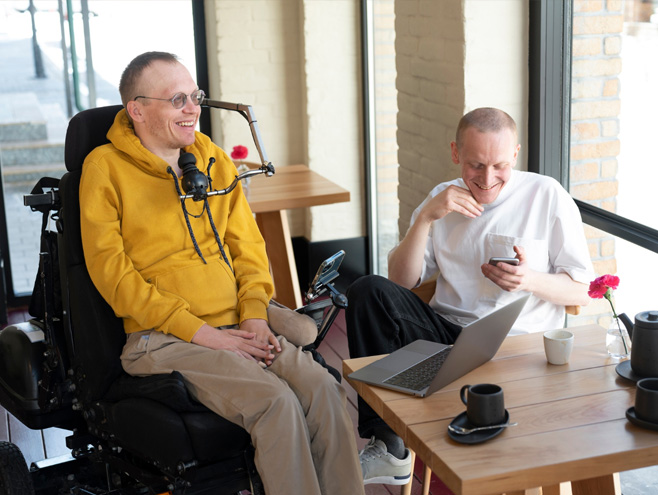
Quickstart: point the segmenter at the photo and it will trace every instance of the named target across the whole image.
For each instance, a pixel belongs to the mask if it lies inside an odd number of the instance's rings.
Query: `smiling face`
[[[472,126],[463,130],[461,137],[461,146],[458,147],[456,142],[451,142],[452,159],[454,163],[461,165],[462,177],[466,185],[478,202],[483,205],[492,203],[497,197],[510,179],[512,170],[515,165],[520,147],[516,140],[516,135],[510,128],[492,132],[481,132]]]
[[[135,132],[144,146],[155,154],[170,162],[172,158],[176,161],[181,148],[193,144],[195,140],[195,128],[202,108],[194,104],[189,95],[198,88],[187,69],[181,63],[156,60],[143,70],[138,83],[138,94],[154,98],[170,99],[177,93],[181,92],[189,96],[185,104],[181,109],[174,108],[170,101],[166,101],[143,98],[128,102],[127,108],[133,121]]]

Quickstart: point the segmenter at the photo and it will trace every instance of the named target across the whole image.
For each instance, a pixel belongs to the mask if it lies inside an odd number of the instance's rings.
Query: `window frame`
[[[529,76],[528,171],[554,177],[569,191],[571,81],[573,0],[531,0],[529,6]],[[658,230],[574,198],[579,209],[584,223],[654,252],[658,253]]]

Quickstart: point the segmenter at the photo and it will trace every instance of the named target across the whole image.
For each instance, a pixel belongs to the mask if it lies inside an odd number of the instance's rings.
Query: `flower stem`
[[[624,348],[624,352],[627,356],[629,353],[628,348],[620,324],[618,314],[617,316],[612,300],[611,295],[611,291],[610,287],[604,295],[604,296],[609,302],[612,310],[613,316],[617,324],[619,331],[620,337],[622,341]]]
[[[629,353],[621,327],[619,322],[619,318],[615,314],[615,318],[619,331],[620,337],[622,341],[624,348],[624,352],[627,356]]]

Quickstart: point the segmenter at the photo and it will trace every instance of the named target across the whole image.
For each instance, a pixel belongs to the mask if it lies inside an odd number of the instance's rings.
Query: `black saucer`
[[[457,442],[465,444],[477,444],[491,439],[500,434],[505,428],[505,427],[491,429],[478,431],[468,434],[457,434],[448,429],[448,433],[450,437]],[[458,426],[466,428],[473,428],[474,426],[469,423],[465,411],[464,411],[453,419],[453,420],[450,424],[454,426]],[[506,424],[509,420],[509,413],[506,409],[504,421]]]
[[[626,360],[621,362],[615,368],[618,375],[626,379],[636,382],[644,377],[640,376],[632,371],[630,358]]]
[[[626,418],[632,423],[637,426],[644,428],[653,430],[658,431],[658,423],[654,423],[641,419],[636,416],[634,407],[630,407],[626,412]]]

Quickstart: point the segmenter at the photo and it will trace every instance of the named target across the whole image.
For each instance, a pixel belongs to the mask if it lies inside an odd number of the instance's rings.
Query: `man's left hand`
[[[517,266],[502,262],[498,262],[495,266],[488,263],[482,265],[481,268],[483,275],[504,290],[510,292],[525,290],[528,284],[528,279],[532,272],[528,266],[524,248],[518,246],[514,246],[514,250],[519,263]]]
[[[239,328],[245,331],[256,333],[256,340],[264,343],[271,344],[275,348],[272,350],[281,353],[281,347],[279,342],[276,337],[272,332],[266,320],[260,319],[249,319],[241,321]],[[265,360],[264,362],[266,366],[270,366],[274,360]]]

